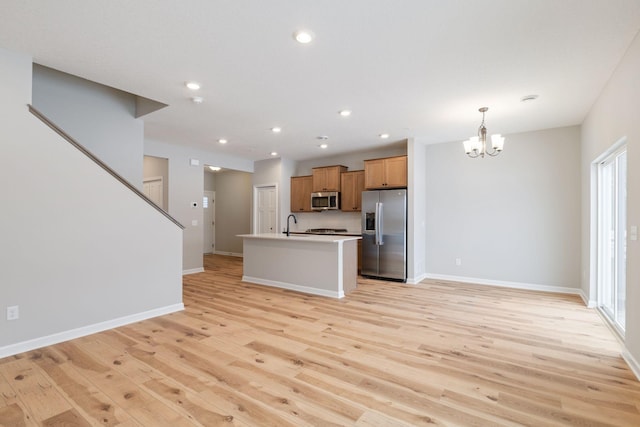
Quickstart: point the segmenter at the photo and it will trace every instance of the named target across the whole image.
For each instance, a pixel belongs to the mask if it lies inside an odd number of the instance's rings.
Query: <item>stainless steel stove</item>
[[[306,232],[308,233],[323,234],[327,234],[346,233],[348,229],[344,229],[320,228],[315,228],[313,229],[307,229]]]

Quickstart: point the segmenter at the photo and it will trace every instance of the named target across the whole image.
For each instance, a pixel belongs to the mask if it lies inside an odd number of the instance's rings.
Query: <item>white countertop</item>
[[[279,240],[316,242],[325,243],[332,243],[344,241],[357,240],[361,239],[361,236],[326,235],[302,234],[292,234],[289,236],[283,233],[263,233],[261,234],[246,234],[238,235],[238,237],[247,238],[258,239]]]

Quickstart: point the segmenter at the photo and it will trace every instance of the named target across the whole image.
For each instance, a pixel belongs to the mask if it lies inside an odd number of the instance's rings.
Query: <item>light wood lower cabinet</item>
[[[297,177],[291,177],[291,212],[312,212],[311,205],[311,197],[313,176],[299,176]]]
[[[341,210],[347,212],[356,212],[361,210],[362,191],[364,191],[364,171],[355,171],[345,172],[341,174]]]

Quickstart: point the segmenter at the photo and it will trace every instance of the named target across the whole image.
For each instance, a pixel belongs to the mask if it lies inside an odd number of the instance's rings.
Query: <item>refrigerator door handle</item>
[[[375,207],[375,219],[374,223],[375,235],[374,237],[376,246],[379,245],[379,204],[380,203],[376,202]]]
[[[377,222],[376,227],[377,239],[376,237],[377,242],[376,243],[380,246],[384,245],[383,236],[383,231],[382,227],[383,221],[383,204],[384,203],[380,202],[376,204],[377,213],[376,211],[376,220]]]

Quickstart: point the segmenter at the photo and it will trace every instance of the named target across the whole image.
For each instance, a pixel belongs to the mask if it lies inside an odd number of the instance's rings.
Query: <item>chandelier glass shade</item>
[[[486,111],[488,111],[488,107],[483,107],[478,110],[482,113],[482,121],[480,126],[478,129],[478,134],[463,142],[465,152],[468,156],[474,158],[487,156],[496,156],[502,152],[505,138],[498,134],[491,135],[491,148],[487,149],[487,130],[484,123],[485,115]]]

